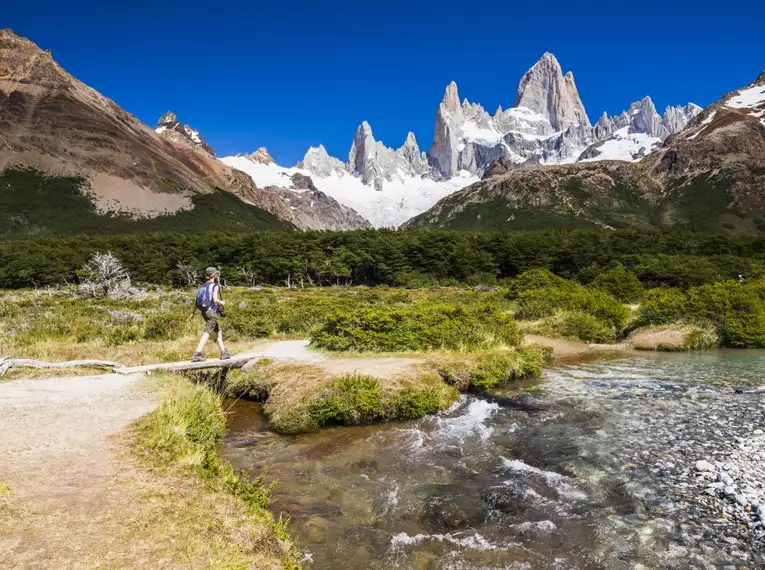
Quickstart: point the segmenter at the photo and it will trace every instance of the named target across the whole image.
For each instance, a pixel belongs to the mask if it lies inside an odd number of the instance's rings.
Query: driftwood
[[[49,362],[30,359],[13,359],[6,357],[0,359],[0,376],[3,376],[10,368],[53,368],[58,369],[80,367],[105,368],[118,369],[124,365],[118,362],[99,360],[78,360],[62,362]]]
[[[252,354],[229,358],[225,360],[217,359],[210,359],[200,362],[185,361],[168,363],[152,364],[130,367],[117,368],[113,371],[121,374],[131,374],[151,372],[159,370],[176,371],[181,371],[198,370],[214,368],[241,368],[248,362],[256,358]]]

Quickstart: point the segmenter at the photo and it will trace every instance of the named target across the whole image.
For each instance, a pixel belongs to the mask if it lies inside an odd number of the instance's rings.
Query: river
[[[765,394],[734,393],[731,387],[765,385],[765,351],[712,351],[704,353],[658,353],[556,366],[534,381],[519,383],[487,397],[465,396],[446,413],[412,422],[349,428],[334,428],[299,436],[281,436],[267,431],[259,404],[232,402],[228,433],[221,453],[239,469],[267,470],[266,480],[275,481],[273,510],[291,516],[291,530],[315,570],[415,569],[422,570],[713,568],[765,568],[763,526],[758,517],[758,504],[765,499]]]

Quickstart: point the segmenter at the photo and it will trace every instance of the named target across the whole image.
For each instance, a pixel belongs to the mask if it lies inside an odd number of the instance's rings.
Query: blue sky
[[[167,108],[200,131],[221,156],[267,146],[279,163],[294,164],[309,146],[324,143],[330,153],[345,159],[358,123],[369,120],[376,138],[391,146],[399,147],[412,129],[424,151],[432,139],[435,113],[446,84],[455,79],[462,97],[482,103],[492,114],[498,105],[512,106],[519,77],[546,51],[555,53],[565,71],[572,71],[589,116],[594,122],[602,112],[617,113],[642,96],[651,95],[658,108],[692,101],[703,106],[753,80],[765,65],[765,43],[762,39],[765,2],[732,0],[723,4],[700,1],[578,2],[551,0],[547,2],[494,2],[393,0],[389,1],[201,2],[194,1],[68,2],[41,0],[6,3],[0,12],[0,27],[9,27],[48,50],[67,70],[152,126]]]

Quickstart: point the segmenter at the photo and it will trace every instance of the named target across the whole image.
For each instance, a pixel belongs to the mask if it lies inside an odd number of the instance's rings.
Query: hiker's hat
[[[220,273],[219,272],[217,268],[210,266],[212,267],[208,267],[205,271],[205,274],[208,278],[216,275]]]

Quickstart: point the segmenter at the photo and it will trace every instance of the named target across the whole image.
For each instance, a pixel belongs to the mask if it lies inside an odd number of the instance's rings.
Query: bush
[[[402,307],[380,307],[357,310],[332,316],[313,336],[312,343],[318,347],[335,351],[425,351],[443,349],[472,351],[502,345],[512,346],[520,344],[521,336],[513,319],[492,306],[472,307],[462,307],[450,305],[426,305],[422,304]]]
[[[554,315],[545,318],[531,327],[528,331],[547,336],[556,336],[593,343],[604,343],[613,342],[615,338],[615,329],[604,321],[581,311],[559,310]]]
[[[570,281],[566,286],[560,286],[526,290],[520,293],[517,298],[518,307],[515,316],[523,320],[535,320],[552,316],[559,310],[577,311],[585,313],[602,321],[608,326],[618,329],[624,326],[629,317],[629,310],[620,302],[612,296],[605,292],[586,288]]]
[[[678,289],[652,289],[647,292],[638,310],[635,320],[635,324],[640,325],[646,325],[659,324],[679,321],[687,317],[687,300],[685,294]]]
[[[685,293],[675,290],[655,290],[648,293],[638,313],[636,321],[636,325],[660,324],[672,322],[690,323],[699,322],[709,322],[716,328],[722,338],[723,344],[731,347],[750,348],[765,347],[765,302],[762,301],[760,284],[756,282],[751,285],[743,285],[735,281],[727,281],[691,288]]]
[[[576,284],[558,276],[546,269],[534,269],[524,272],[511,282],[508,288],[508,296],[511,298],[516,298],[522,293],[528,291],[551,288],[555,288],[572,290],[576,288]]]
[[[161,315],[153,315],[146,319],[144,331],[144,338],[151,341],[172,340],[176,340],[182,336],[184,325],[187,319],[179,315],[171,314],[163,314]]]
[[[765,305],[759,297],[756,289],[747,287],[735,281],[727,281],[690,289],[687,294],[687,309],[690,317],[707,320],[715,324],[720,331],[727,346],[745,348],[765,347]]]
[[[381,386],[378,379],[368,376],[348,375],[333,382],[325,394],[311,403],[309,407],[309,413],[315,424],[319,426],[332,425],[356,425],[373,423],[385,417],[385,411],[382,406]]]
[[[620,263],[616,263],[614,266],[598,274],[590,285],[591,287],[605,292],[611,295],[623,303],[633,302],[641,298],[645,292],[642,284],[634,273],[626,269]]]

